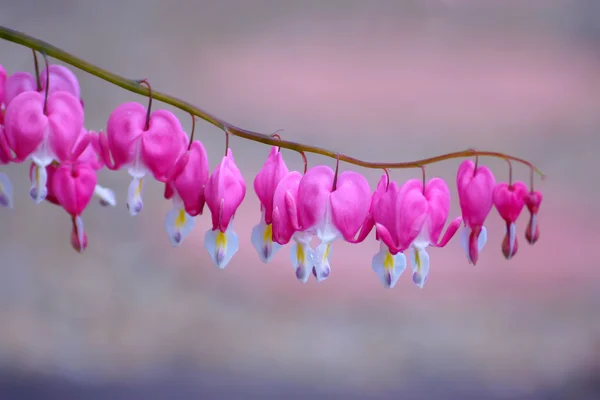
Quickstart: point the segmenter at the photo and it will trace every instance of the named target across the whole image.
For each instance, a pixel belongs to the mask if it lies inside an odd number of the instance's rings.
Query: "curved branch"
[[[515,161],[526,165],[543,178],[543,173],[531,163],[523,159],[502,153],[489,151],[480,151],[471,149],[449,153],[434,157],[408,162],[368,162],[323,148],[279,139],[273,135],[264,134],[243,129],[233,125],[187,102],[164,93],[152,90],[153,99],[168,104],[198,117],[235,136],[261,143],[280,147],[299,152],[318,154],[366,168],[377,169],[384,169],[419,168],[425,165],[451,159],[479,156],[485,156]],[[87,62],[51,44],[18,31],[0,25],[0,38],[36,50],[129,91],[148,97],[150,93],[149,89],[135,80],[126,78]]]

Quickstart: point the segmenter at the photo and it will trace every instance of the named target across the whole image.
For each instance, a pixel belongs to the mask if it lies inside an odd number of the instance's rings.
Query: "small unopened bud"
[[[534,214],[530,219],[526,229],[525,234],[526,239],[530,245],[532,245],[536,243],[539,238],[540,233],[538,223],[537,225],[536,217]]]
[[[87,235],[84,231],[83,236],[83,243],[80,243],[79,236],[76,230],[77,229],[73,229],[71,235],[71,244],[74,249],[78,252],[82,253],[87,247]]]

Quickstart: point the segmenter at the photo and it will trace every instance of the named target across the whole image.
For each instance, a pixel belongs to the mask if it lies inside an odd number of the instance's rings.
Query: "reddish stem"
[[[146,132],[149,128],[150,118],[151,114],[152,100],[153,100],[151,84],[150,86],[149,82],[145,79],[138,81],[139,85],[144,84],[147,86],[148,90],[148,96],[149,100],[147,110],[145,125],[144,129]]]

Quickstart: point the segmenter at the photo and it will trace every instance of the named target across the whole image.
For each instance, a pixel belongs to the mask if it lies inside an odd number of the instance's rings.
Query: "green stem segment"
[[[301,153],[308,153],[319,154],[334,159],[366,168],[377,169],[391,169],[420,168],[425,165],[439,162],[444,160],[482,156],[511,160],[527,165],[532,171],[544,178],[543,173],[531,163],[523,159],[502,153],[489,151],[481,151],[470,149],[450,153],[415,161],[393,163],[389,162],[368,162],[323,148],[280,139],[273,135],[264,134],[243,129],[235,126],[189,103],[174,97],[154,90],[150,93],[149,89],[137,81],[120,76],[85,61],[55,46],[21,32],[0,25],[0,39],[7,40],[46,54],[97,77],[129,91],[148,97],[151,95],[153,99],[168,104],[198,117],[206,121],[232,135],[260,143],[281,147]]]

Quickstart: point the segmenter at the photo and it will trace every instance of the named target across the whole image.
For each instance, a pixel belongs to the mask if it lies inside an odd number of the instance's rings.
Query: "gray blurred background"
[[[456,238],[444,249],[431,250],[432,273],[423,291],[414,287],[407,272],[393,290],[384,290],[369,265],[379,246],[372,235],[362,245],[334,244],[331,277],[323,283],[297,283],[285,247],[268,266],[261,263],[250,243],[250,232],[261,216],[252,183],[270,148],[234,137],[230,144],[249,188],[245,199],[234,224],[241,238],[241,249],[224,272],[213,267],[202,244],[210,222],[208,215],[198,219],[195,230],[179,249],[172,249],[163,228],[164,215],[171,207],[158,183],[147,184],[144,212],[132,219],[125,208],[128,173],[101,171],[101,183],[116,190],[119,204],[111,210],[92,203],[84,215],[90,248],[81,256],[69,246],[70,221],[65,212],[50,204],[34,205],[28,196],[27,166],[4,166],[16,186],[15,209],[0,211],[0,399],[252,398],[565,399],[600,398],[600,257],[596,251],[600,237],[598,154],[600,145],[600,3],[596,0],[414,0],[410,1],[306,0],[179,0],[167,1],[0,0],[0,24],[45,40],[102,67],[131,78],[147,78],[156,89],[187,100],[239,126],[267,133],[284,128],[284,138],[322,146],[369,160],[392,161],[409,160],[472,147],[505,152],[531,160],[549,175],[536,185],[546,195],[540,213],[541,239],[533,248],[523,240],[527,211],[519,222],[520,253],[508,263],[499,250],[505,227],[494,209],[488,218],[489,241],[476,268],[468,265]],[[109,113],[121,102],[146,100],[77,70],[85,102],[87,129],[104,129]],[[30,50],[2,41],[0,59],[9,74],[21,70],[34,72]],[[202,122],[196,129],[208,150],[212,169],[223,154],[224,138],[216,128]],[[457,160],[429,167],[429,174],[447,178],[454,197],[451,218],[459,214],[454,183]],[[500,180],[507,180],[506,164],[496,160],[485,160]],[[285,152],[289,168],[302,168],[299,155]],[[420,176],[420,171],[393,171],[398,181]],[[375,185],[381,172],[360,170]],[[190,116],[174,109],[189,133]],[[528,170],[517,166],[516,177],[528,180]],[[334,162],[309,155],[310,164]]]

